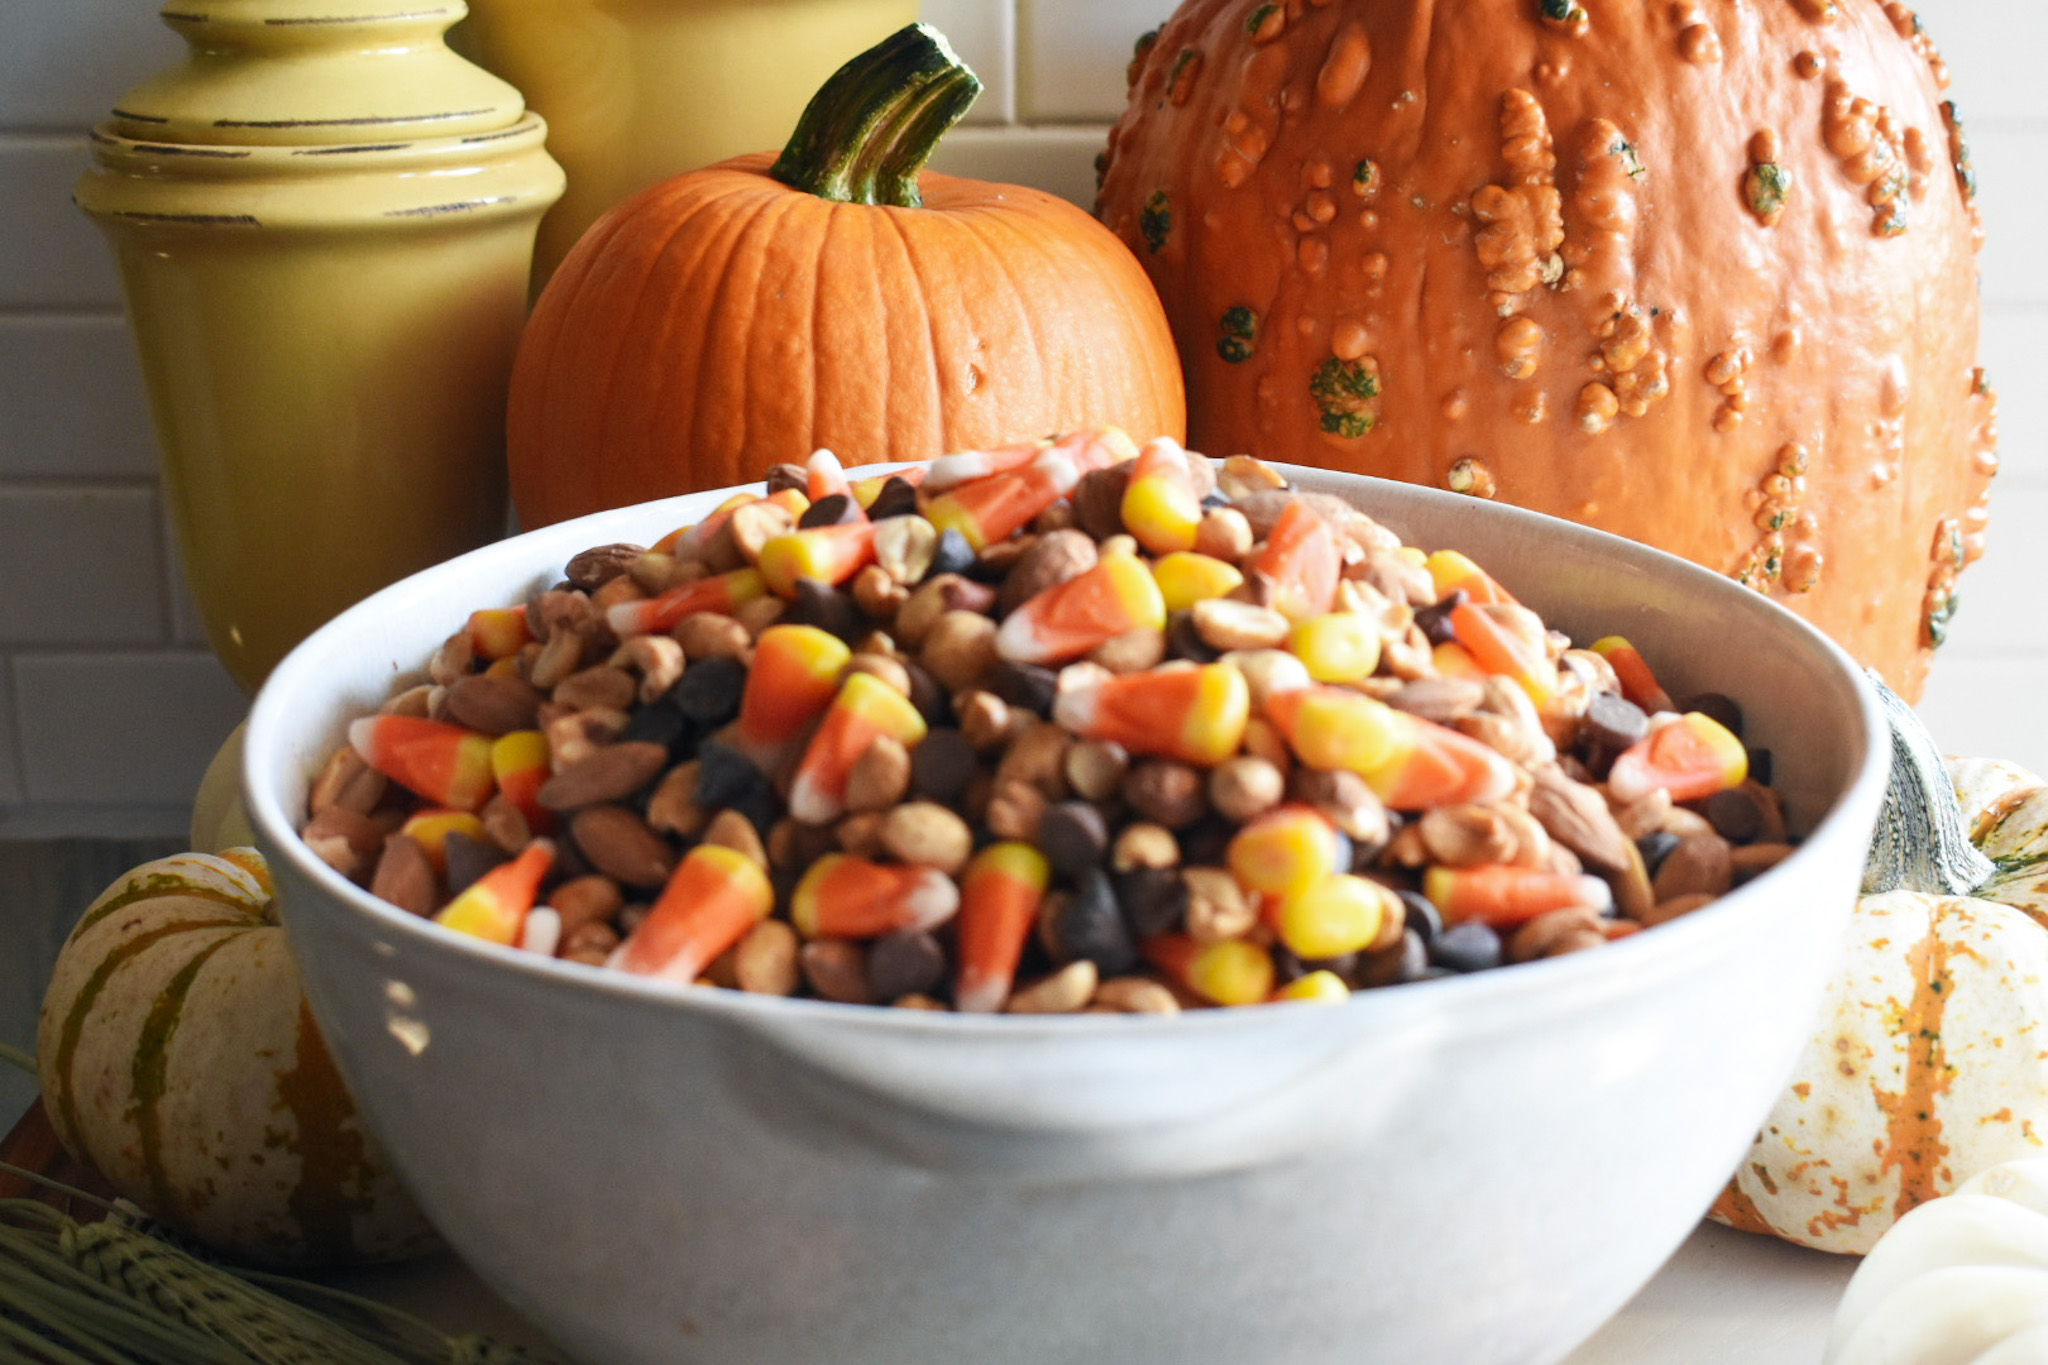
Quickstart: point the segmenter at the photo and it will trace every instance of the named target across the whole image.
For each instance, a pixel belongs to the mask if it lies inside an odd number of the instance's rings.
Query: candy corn
[[[1031,455],[1029,459],[989,475],[956,484],[927,503],[923,515],[941,530],[956,529],[976,551],[1017,531],[1071,491],[1085,472],[1120,462],[1136,453],[1128,436],[1113,427],[1101,431],[1071,435]],[[939,487],[928,474],[925,485],[928,490]]]
[[[650,551],[685,559],[700,558],[703,548],[726,522],[737,507],[762,500],[761,494],[742,492],[727,498],[701,521],[692,525],[676,529],[655,542]]]
[[[874,559],[875,523],[866,521],[806,528],[771,537],[762,547],[757,567],[768,589],[783,598],[793,597],[798,579],[812,579],[833,586],[846,582]]]
[[[957,970],[955,1003],[962,1012],[997,1012],[1009,995],[1022,954],[1032,932],[1051,873],[1046,858],[1030,844],[1012,841],[993,844],[975,856],[962,875],[956,946]]]
[[[1290,631],[1287,649],[1303,662],[1312,678],[1319,682],[1338,683],[1351,682],[1370,676],[1378,666],[1381,653],[1380,633],[1372,620],[1360,612],[1334,612],[1310,617],[1297,622]]]
[[[551,832],[555,825],[555,814],[538,803],[538,791],[551,775],[550,752],[547,740],[541,732],[529,730],[508,733],[493,742],[490,757],[492,770],[499,790],[523,815],[530,831],[537,834]]]
[[[1214,766],[1235,754],[1244,738],[1250,711],[1250,690],[1241,671],[1227,663],[1195,667],[1166,668],[1125,675],[1102,674],[1063,688],[1055,698],[1055,721],[1081,738],[1118,743],[1131,753],[1176,759],[1203,766]]]
[[[434,915],[434,921],[449,928],[507,946],[518,943],[527,914],[534,906],[540,884],[554,863],[554,844],[546,839],[534,839],[515,858],[488,871]]]
[[[1343,563],[1336,539],[1327,521],[1303,502],[1290,502],[1278,518],[1252,568],[1271,582],[1270,605],[1294,622],[1331,611]]]
[[[926,734],[926,723],[911,701],[870,673],[848,674],[823,717],[794,775],[788,802],[791,817],[806,824],[827,824],[843,813],[846,781],[855,763],[878,738],[886,736],[908,747],[917,743]]]
[[[1243,583],[1243,575],[1236,567],[1223,560],[1190,551],[1168,553],[1153,562],[1152,570],[1168,614],[1189,609],[1197,602],[1226,596]]]
[[[1280,898],[1302,894],[1336,874],[1349,871],[1352,851],[1349,840],[1317,810],[1307,805],[1287,804],[1262,815],[1240,829],[1226,848],[1225,862],[1235,879],[1248,891]]]
[[[767,917],[774,905],[774,891],[763,869],[745,855],[722,845],[698,844],[677,865],[647,916],[608,959],[607,966],[685,984],[696,981],[709,963],[737,942],[755,923]]]
[[[808,502],[814,504],[829,496],[842,495],[852,497],[850,484],[840,460],[831,450],[822,448],[811,454],[806,464],[807,486],[805,490]]]
[[[1363,776],[1387,805],[1398,810],[1421,810],[1444,804],[1497,801],[1514,790],[1515,767],[1494,750],[1459,733],[1408,714],[1347,689],[1318,685],[1278,692],[1266,698],[1264,710],[1302,762],[1313,768],[1351,771]]]
[[[458,833],[480,841],[487,839],[483,825],[478,816],[471,812],[430,807],[415,813],[404,822],[399,831],[419,844],[437,871],[446,872],[446,839],[449,833]]]
[[[954,916],[960,905],[960,888],[938,869],[911,864],[884,864],[846,854],[829,854],[815,862],[799,882],[791,898],[791,923],[805,937],[870,938],[903,929],[931,930]]]
[[[479,657],[500,660],[516,656],[521,648],[533,638],[524,604],[509,608],[479,610],[471,613],[466,627],[475,652]]]
[[[850,490],[856,502],[864,509],[871,508],[885,486],[893,479],[899,479],[914,487],[922,486],[926,482],[927,466],[918,465],[896,470],[851,481]]]
[[[654,598],[615,603],[607,612],[606,621],[614,633],[621,637],[670,631],[685,618],[700,612],[730,613],[735,608],[764,595],[767,589],[761,572],[751,566],[685,584]]]
[[[1041,440],[1020,443],[988,450],[972,450],[947,454],[933,460],[926,468],[922,487],[929,493],[942,493],[964,484],[1016,469],[1028,464],[1053,443]]]
[[[1469,600],[1453,608],[1447,616],[1458,641],[1485,673],[1507,677],[1518,684],[1539,708],[1547,704],[1556,694],[1556,669],[1540,641],[1529,641]]]
[[[1675,709],[1672,699],[1660,685],[1643,657],[1626,638],[1616,635],[1596,640],[1589,648],[1605,660],[1613,669],[1626,699],[1651,714]]]
[[[349,726],[349,742],[369,766],[433,803],[472,812],[481,807],[495,789],[491,761],[492,739],[462,727],[414,716],[379,715],[358,719]]]
[[[1027,600],[1004,619],[996,635],[996,651],[1003,658],[1019,663],[1052,664],[1074,660],[1119,634],[1136,629],[1162,629],[1166,618],[1165,604],[1152,573],[1138,555],[1124,554],[1104,557],[1092,568]]]
[[[1510,927],[1550,911],[1582,905],[1605,911],[1612,903],[1612,893],[1607,883],[1595,876],[1566,874],[1503,864],[1488,864],[1462,868],[1432,866],[1424,875],[1423,894],[1438,908],[1447,923],[1476,919],[1498,928]]]
[[[1655,729],[1616,758],[1608,776],[1609,789],[1618,800],[1630,801],[1662,788],[1675,801],[1697,800],[1741,784],[1748,776],[1748,756],[1743,742],[1717,721],[1700,712],[1689,712],[1677,720]]]
[[[1404,913],[1400,901],[1392,890],[1370,879],[1345,873],[1325,877],[1304,889],[1284,896],[1273,918],[1283,945],[1305,960],[1331,959],[1363,950],[1377,939],[1387,918]]]
[[[1440,601],[1460,589],[1466,592],[1468,601],[1475,603],[1513,603],[1515,599],[1466,555],[1454,550],[1440,550],[1427,556],[1425,563]]]
[[[1172,438],[1162,437],[1149,442],[1139,453],[1131,472],[1120,507],[1122,523],[1147,551],[1157,555],[1193,550],[1203,510],[1186,451]]]
[[[1201,997],[1219,1005],[1249,1005],[1265,1001],[1272,993],[1275,971],[1270,951],[1244,939],[1230,939],[1203,945],[1183,933],[1152,936],[1140,942],[1141,953],[1160,971]]]
[[[798,738],[827,708],[838,691],[840,676],[852,654],[848,646],[830,633],[813,626],[777,624],[763,631],[757,640],[732,740],[766,770],[774,767],[781,747]]]

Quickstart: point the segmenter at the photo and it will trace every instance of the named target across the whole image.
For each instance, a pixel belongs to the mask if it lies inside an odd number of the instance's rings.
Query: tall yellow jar
[[[163,18],[192,44],[187,64],[125,94],[93,137],[94,164],[77,186],[76,201],[104,229],[117,255],[161,456],[164,485],[189,581],[212,645],[236,680],[252,690],[292,644],[337,612],[399,577],[497,537],[505,527],[503,409],[510,362],[523,323],[535,228],[562,191],[563,174],[544,149],[546,127],[512,88],[448,51],[441,35],[465,13],[459,0],[394,7],[385,0],[214,0],[204,7],[167,6]]]
[[[918,0],[470,0],[470,17],[456,34],[458,46],[523,91],[530,106],[549,120],[549,149],[568,173],[568,190],[542,226],[536,253],[536,285],[543,282],[585,229],[609,207],[660,179],[742,153],[781,148],[810,97],[833,70],[918,17]]]

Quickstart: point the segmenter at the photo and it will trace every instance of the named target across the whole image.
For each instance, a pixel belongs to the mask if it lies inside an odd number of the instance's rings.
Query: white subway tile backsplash
[[[0,309],[28,307],[119,308],[119,281],[110,250],[98,230],[71,201],[73,185],[87,165],[86,140],[83,135],[0,136],[0,258]]]
[[[155,496],[147,487],[9,487],[0,483],[0,582],[11,584],[11,591],[0,595],[0,648],[32,644],[154,644],[163,641],[166,629],[159,532]]]
[[[1999,497],[2014,484],[2048,484],[2048,389],[2035,378],[2048,371],[2048,306],[2026,308],[1991,305],[1984,311],[1981,355],[1998,397],[2000,452]]]
[[[1979,186],[1979,199],[1986,228],[1986,242],[1982,255],[1982,297],[1995,304],[2048,304],[2048,273],[2041,270],[2038,226],[2048,218],[2048,125],[1979,122],[1969,124],[1969,144]]]
[[[118,316],[58,316],[0,317],[0,467],[0,478],[154,478],[157,467],[144,390],[126,323]]]
[[[25,800],[17,739],[16,708],[14,704],[11,671],[4,656],[0,656],[0,807],[20,803]]]
[[[100,121],[122,92],[183,56],[188,49],[156,16],[157,5],[143,0],[18,0],[0,7],[0,126],[73,131]]]
[[[2039,83],[2033,61],[2048,50],[2048,8],[2035,3],[1997,3],[1993,0],[1921,0],[1915,7],[1951,71],[1950,97],[1955,99],[1966,120],[2040,118]]]
[[[15,659],[15,684],[21,713],[35,718],[21,736],[23,779],[30,802],[58,804],[188,805],[215,750],[246,713],[247,702],[210,653],[195,651],[24,654]]]
[[[1082,125],[1051,128],[1019,129],[959,128],[949,135],[931,161],[933,169],[999,182],[1022,184],[1055,194],[1086,209],[1092,205],[1095,191],[1094,159],[1105,147],[1107,127]]]
[[[2048,729],[2027,715],[2048,692],[2048,659],[1940,659],[1931,672],[1928,690],[1917,710],[1943,752],[1956,755],[2003,758],[2048,777]]]
[[[1015,121],[1016,24],[1013,10],[1009,4],[993,4],[985,0],[924,0],[919,17],[944,33],[962,60],[978,75],[984,90],[965,120],[969,125],[1002,125]]]
[[[1124,111],[1127,67],[1137,38],[1169,17],[1175,8],[1171,0],[1092,0],[1082,5],[1070,0],[1017,0],[1018,60],[1018,116],[1023,123],[1072,122],[1111,123]]]

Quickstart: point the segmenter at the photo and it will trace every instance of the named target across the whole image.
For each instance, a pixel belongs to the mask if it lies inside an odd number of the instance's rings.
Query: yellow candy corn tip
[[[1318,1003],[1337,1003],[1349,999],[1351,992],[1340,977],[1328,970],[1318,970],[1300,977],[1275,991],[1273,997],[1277,1001],[1302,1001]]]
[[[1019,881],[1042,893],[1051,881],[1049,863],[1043,854],[1032,845],[1018,841],[1006,841],[991,845],[975,855],[964,873],[963,881],[971,883],[983,878],[1006,877]]]

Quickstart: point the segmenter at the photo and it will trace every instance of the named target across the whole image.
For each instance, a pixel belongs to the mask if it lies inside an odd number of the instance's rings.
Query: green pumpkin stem
[[[941,33],[922,23],[913,23],[842,66],[815,94],[769,174],[780,182],[831,201],[916,208],[922,204],[916,178],[942,136],[966,113],[983,88],[975,75],[957,56]]]
[[[1990,881],[1997,868],[1971,841],[1959,801],[1936,744],[1912,709],[1873,672],[1865,673],[1879,695],[1892,738],[1891,777],[1865,868],[1861,892],[1866,895],[1898,890],[1945,896],[1967,896]]]

